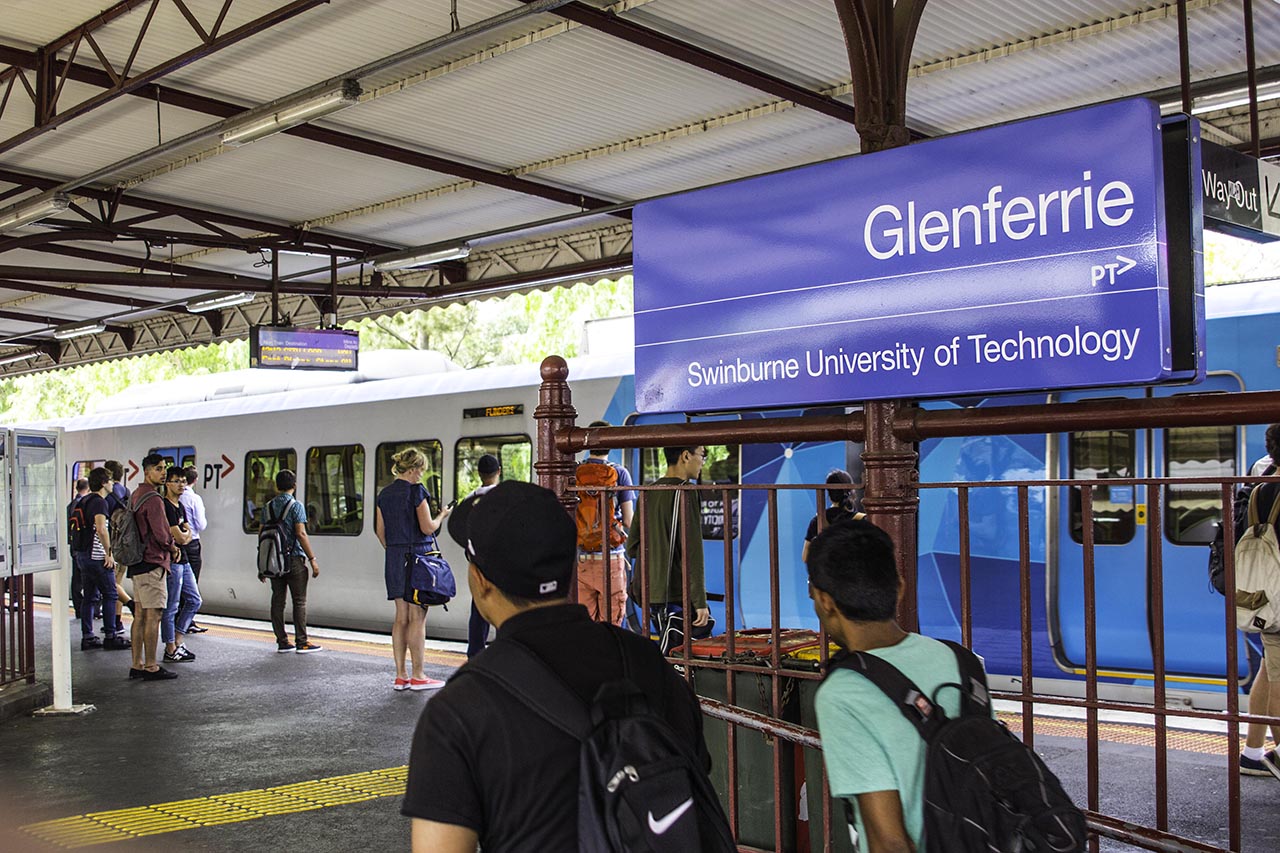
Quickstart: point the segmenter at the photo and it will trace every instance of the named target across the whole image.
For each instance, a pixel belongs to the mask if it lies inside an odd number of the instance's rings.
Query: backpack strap
[[[960,676],[961,716],[990,716],[991,701],[985,671],[981,662],[973,652],[959,643],[943,639],[943,643],[952,649],[957,661]],[[939,685],[939,690],[943,687],[956,685]]]
[[[882,691],[898,708],[901,713],[917,730],[925,741],[930,741],[947,718],[945,712],[896,667],[876,655],[862,652],[840,653],[830,661],[828,675],[836,669],[847,669],[859,673]]]
[[[576,739],[583,740],[590,734],[591,721],[588,709],[557,673],[526,645],[510,637],[493,642],[484,655],[477,656],[467,663],[466,670],[480,674],[494,682],[524,703],[557,728]]]

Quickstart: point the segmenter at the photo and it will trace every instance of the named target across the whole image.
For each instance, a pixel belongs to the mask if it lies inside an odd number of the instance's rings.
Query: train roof
[[[1247,316],[1280,312],[1280,279],[1268,279],[1215,285],[1206,288],[1206,319],[1214,319],[1241,316]]]
[[[105,403],[102,410],[95,414],[43,422],[38,426],[59,426],[69,431],[152,424],[180,420],[207,419],[281,411],[291,411],[477,391],[536,386],[540,381],[539,364],[528,364],[491,367],[466,370],[446,359],[423,359],[424,352],[398,351],[362,353],[362,369],[355,372],[325,371],[237,371],[176,379],[140,386]],[[630,353],[569,360],[570,381],[630,375],[634,369]],[[161,392],[162,388],[182,388],[181,396]],[[122,406],[120,399],[132,402]]]

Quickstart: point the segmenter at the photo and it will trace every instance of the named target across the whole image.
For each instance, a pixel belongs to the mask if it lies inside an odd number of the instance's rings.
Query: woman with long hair
[[[445,682],[429,678],[423,673],[426,609],[404,599],[406,584],[406,563],[410,553],[425,553],[435,548],[434,534],[439,530],[451,510],[447,506],[433,519],[430,508],[430,497],[421,482],[427,462],[425,454],[417,448],[408,448],[392,456],[394,479],[376,497],[375,532],[385,551],[384,573],[388,600],[395,602],[395,616],[392,630],[393,650],[396,672],[393,688],[398,691],[409,690],[418,691],[440,688]],[[407,650],[413,670],[406,676],[405,658]]]
[[[825,527],[847,518],[861,519],[865,517],[863,513],[857,511],[857,494],[851,489],[828,488],[827,493],[830,504],[825,510]],[[828,486],[837,485],[851,485],[854,481],[849,473],[841,469],[833,469],[827,476],[825,481]],[[818,534],[818,515],[815,513],[808,526],[802,551],[802,562],[807,563],[809,544]]]

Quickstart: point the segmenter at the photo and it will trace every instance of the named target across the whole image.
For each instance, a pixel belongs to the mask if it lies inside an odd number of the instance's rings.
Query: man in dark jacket
[[[414,736],[402,813],[413,819],[412,837],[414,853],[475,853],[478,843],[486,853],[538,853],[578,849],[579,743],[490,677],[474,669],[495,656],[526,662],[520,645],[536,656],[587,704],[603,684],[633,672],[657,712],[704,771],[710,768],[697,701],[686,682],[661,660],[651,642],[615,626],[591,621],[584,607],[567,601],[577,554],[575,525],[552,491],[529,483],[507,481],[460,504],[449,519],[449,534],[465,549],[468,560],[467,578],[473,599],[484,618],[497,628],[497,640],[458,671],[425,708]],[[660,824],[680,818],[663,815]]]

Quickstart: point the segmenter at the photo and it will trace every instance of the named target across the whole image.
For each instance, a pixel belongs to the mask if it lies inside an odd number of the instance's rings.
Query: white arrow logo
[[[1116,270],[1115,274],[1118,275],[1122,274],[1134,268],[1137,262],[1134,260],[1121,255],[1117,255],[1117,260],[1124,264]]]
[[[660,819],[656,819],[650,810],[648,814],[648,824],[651,831],[656,835],[664,834],[693,804],[692,798],[689,798],[666,815]]]

